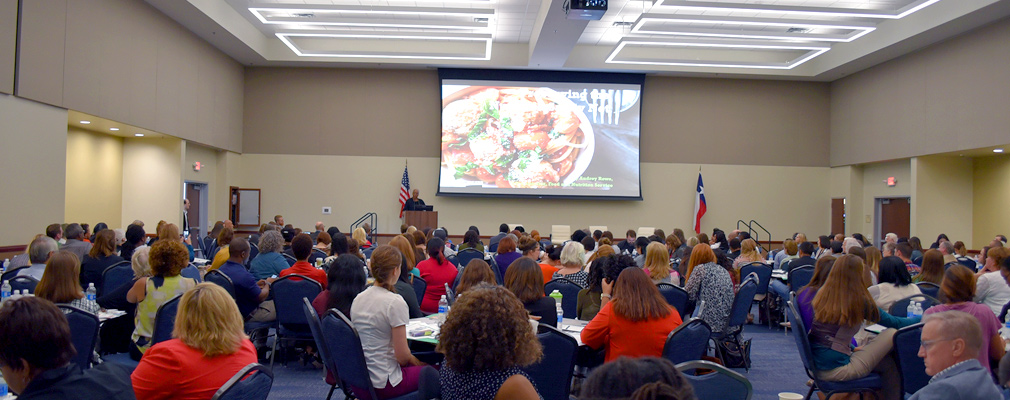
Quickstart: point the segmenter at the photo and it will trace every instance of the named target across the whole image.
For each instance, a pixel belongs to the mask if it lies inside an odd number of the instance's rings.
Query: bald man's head
[[[229,245],[229,256],[233,261],[238,260],[242,260],[236,262],[243,263],[250,250],[250,246],[248,242],[245,238],[233,238]]]

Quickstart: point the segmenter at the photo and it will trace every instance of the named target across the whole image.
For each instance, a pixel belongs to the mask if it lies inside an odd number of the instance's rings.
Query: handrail
[[[767,237],[766,242],[768,242],[770,248],[771,237],[770,232],[758,222],[754,220],[750,220],[749,226],[753,230],[755,225],[763,231],[764,231]],[[760,240],[756,238],[759,236],[752,233],[756,240],[760,246]],[[770,249],[763,247],[767,253]]]
[[[748,222],[741,220],[737,220],[737,229],[742,231],[741,226],[747,227],[747,231],[759,246],[767,253],[770,249],[771,237],[770,232],[759,223],[753,219]],[[764,241],[769,244],[768,248],[761,244],[761,240],[760,233],[762,230],[768,238]]]
[[[368,212],[363,215],[350,225],[349,233],[353,233],[356,228],[362,225],[367,222],[369,224],[370,230],[366,234],[370,242],[375,243],[375,239],[374,238],[377,231],[377,214],[373,212]]]
[[[742,220],[738,220],[737,223],[736,229],[740,231],[742,231],[741,226],[742,225],[747,227],[748,232],[750,232],[752,230],[750,224]]]

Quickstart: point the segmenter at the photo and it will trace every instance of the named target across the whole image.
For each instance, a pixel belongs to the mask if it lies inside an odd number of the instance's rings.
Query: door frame
[[[207,182],[191,180],[184,180],[183,185],[183,194],[185,197],[186,191],[186,187],[191,184],[200,187],[199,191],[201,192],[200,200],[200,204],[196,205],[199,210],[199,221],[196,221],[200,229],[199,236],[201,237],[207,235],[209,231],[208,225],[209,223],[209,204],[210,190],[209,183]],[[190,225],[193,226],[193,221],[190,221]],[[191,202],[191,208],[193,205]]]
[[[898,199],[896,198],[906,199],[911,206],[911,196],[899,196],[882,196],[874,197],[874,221],[873,225],[874,235],[874,245],[879,246],[883,244],[885,239],[882,235],[886,233],[882,232],[882,219],[881,217],[883,200]],[[910,222],[911,220],[911,214],[910,216]]]

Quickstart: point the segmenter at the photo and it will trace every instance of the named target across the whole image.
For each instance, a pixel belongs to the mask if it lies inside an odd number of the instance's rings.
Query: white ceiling
[[[830,81],[1010,15],[1010,0],[610,0],[608,10],[599,21],[566,20],[562,0],[145,0],[245,65],[282,66],[371,67],[446,67],[550,69],[643,72],[673,75],[729,76]]]

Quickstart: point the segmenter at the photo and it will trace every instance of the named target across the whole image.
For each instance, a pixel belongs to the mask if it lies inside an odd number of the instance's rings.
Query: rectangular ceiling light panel
[[[784,5],[718,2],[691,1],[685,0],[657,0],[654,6],[653,11],[656,7],[667,8],[704,10],[741,11],[764,13],[811,15],[856,18],[894,19],[899,19],[935,3],[941,0],[917,0],[897,10],[886,10],[830,7]]]
[[[399,28],[488,30],[495,15],[495,9],[486,8],[399,7],[390,6],[330,5],[314,5],[309,9],[300,4],[298,8],[287,8],[282,6],[264,7],[250,7],[249,11],[264,25],[281,25],[299,27],[341,26],[356,27],[378,27]]]
[[[671,14],[643,13],[630,31],[634,34],[648,34],[752,39],[850,42],[874,30],[874,24],[862,22],[843,22],[757,18],[748,18],[698,15],[694,16]],[[698,24],[714,25],[723,24],[739,26],[739,29],[724,29],[698,28]],[[842,31],[846,33],[819,33],[824,31],[831,32]],[[806,33],[788,28],[802,28]]]
[[[279,32],[275,35],[299,57],[366,58],[461,60],[490,60],[492,45],[492,34],[447,33],[381,32],[339,32],[329,31],[325,33],[288,32]],[[379,44],[367,47],[371,50],[357,46],[340,46],[347,41],[356,40]],[[329,47],[320,45],[321,40],[331,39],[335,44]],[[301,39],[311,39],[312,45],[298,45]],[[459,46],[460,43],[478,44],[482,46]],[[422,46],[412,46],[409,41],[425,44]]]
[[[725,42],[683,40],[675,41],[665,39],[649,38],[624,38],[617,45],[608,57],[605,63],[624,64],[711,67],[765,69],[792,69],[830,50],[830,46],[826,45],[794,43],[751,41]],[[785,61],[775,62],[750,62],[738,60],[728,60],[687,58],[677,59],[675,52],[686,48],[723,49],[736,52],[742,50],[776,52],[788,52],[798,54],[793,58]],[[626,51],[637,47],[650,47],[655,49],[653,58],[639,55],[628,56]],[[665,51],[668,55],[660,55]]]

